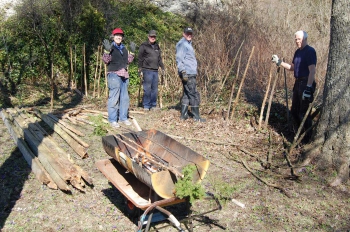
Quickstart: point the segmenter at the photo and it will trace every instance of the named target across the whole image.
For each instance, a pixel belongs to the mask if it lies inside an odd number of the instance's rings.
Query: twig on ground
[[[183,137],[179,136],[171,135],[168,134],[168,136],[173,137],[171,138],[184,139],[198,141],[206,142],[209,143],[213,143],[221,145],[228,145],[235,146],[239,146],[239,144],[236,144],[228,142],[223,142],[211,140],[202,139],[194,138]]]
[[[245,160],[238,156],[239,161],[233,158],[233,160],[242,164],[253,176],[268,186],[275,188],[279,190],[289,198],[291,198],[291,195],[282,187],[278,185],[270,183],[256,175],[249,167],[245,161]]]

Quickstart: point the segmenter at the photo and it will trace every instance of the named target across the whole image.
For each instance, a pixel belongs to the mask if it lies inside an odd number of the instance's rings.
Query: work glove
[[[134,53],[136,48],[136,44],[134,42],[130,42],[130,46],[129,44],[130,48],[130,51]]]
[[[188,80],[188,76],[186,72],[184,71],[182,71],[182,81],[186,83]]]
[[[134,42],[130,42],[129,48],[130,46],[130,52],[131,50],[130,54],[134,56],[135,51],[136,47],[136,44]]]
[[[111,49],[112,46],[109,40],[105,39],[104,39],[103,43],[102,43],[104,48],[104,52],[107,53],[109,53]]]
[[[312,87],[311,86],[307,86],[303,93],[302,98],[302,100],[306,100],[310,102],[314,101],[313,100],[313,92],[314,92]]]
[[[283,60],[279,59],[277,55],[272,55],[272,62],[276,63],[277,66],[281,66],[280,65],[282,61]]]

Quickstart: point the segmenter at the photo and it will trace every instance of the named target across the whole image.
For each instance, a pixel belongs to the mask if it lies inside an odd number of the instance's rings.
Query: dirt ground
[[[221,199],[222,209],[193,219],[194,231],[350,231],[350,185],[344,185],[336,189],[328,187],[324,178],[312,165],[297,169],[297,174],[301,176],[298,181],[289,178],[290,170],[283,155],[283,143],[281,134],[276,127],[269,130],[257,131],[246,106],[233,120],[224,121],[221,111],[202,108],[202,116],[208,119],[206,123],[196,123],[191,120],[179,121],[180,112],[175,105],[168,105],[160,111],[151,111],[144,114],[141,108],[131,107],[130,115],[136,118],[142,130],[156,129],[170,136],[210,160],[210,167],[202,183],[206,191],[213,193]],[[20,231],[136,231],[137,225],[125,213],[123,196],[95,166],[95,162],[102,159],[110,158],[103,149],[101,137],[93,135],[93,125],[75,125],[73,126],[86,134],[82,139],[90,145],[87,158],[82,159],[61,141],[62,146],[73,158],[73,160],[93,177],[94,186],[86,186],[85,194],[72,187],[72,194],[50,189],[37,180],[20,152],[16,147],[4,123],[0,120],[0,232]],[[77,105],[69,105],[75,92],[66,94],[62,101],[61,109],[94,104],[93,109],[104,110],[105,103],[86,99]],[[193,204],[193,214],[199,214],[215,208],[215,203],[202,200]],[[186,208],[183,203],[167,208],[179,219],[184,217]],[[125,133],[136,128],[132,126],[109,130],[109,134]],[[272,154],[271,168],[267,169],[263,167],[269,153]],[[285,192],[265,184],[261,180],[280,186]],[[164,222],[152,225],[152,230],[170,224]],[[158,231],[178,231],[175,227],[169,226]],[[293,154],[293,160],[300,156],[300,146]],[[234,203],[232,199],[244,204],[244,208]],[[188,232],[188,226],[182,222],[181,227]],[[59,135],[53,134],[54,138],[61,142]],[[40,108],[45,111],[49,105],[45,105]]]

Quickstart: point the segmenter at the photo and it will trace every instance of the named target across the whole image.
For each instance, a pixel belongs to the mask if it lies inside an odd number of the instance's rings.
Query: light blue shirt
[[[195,57],[195,53],[193,48],[192,45],[192,41],[188,41],[183,37],[176,45],[176,61],[179,74],[180,73],[184,71],[189,75],[197,75],[197,61]]]

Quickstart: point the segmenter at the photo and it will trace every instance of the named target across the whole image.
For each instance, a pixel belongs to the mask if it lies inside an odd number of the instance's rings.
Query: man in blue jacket
[[[158,72],[159,66],[162,70],[162,75],[164,75],[164,65],[162,61],[161,53],[161,49],[156,41],[156,30],[151,30],[148,35],[148,41],[142,43],[139,49],[138,60],[138,65],[140,76],[143,80],[143,87],[144,91],[143,100],[143,106],[145,111],[154,110],[158,110],[157,106],[158,86],[159,77],[158,76]]]
[[[197,62],[194,50],[192,46],[192,41],[193,31],[191,27],[186,27],[183,33],[183,37],[176,45],[176,61],[179,75],[182,81],[183,87],[183,94],[182,101],[181,114],[180,118],[185,121],[188,117],[188,107],[191,106],[191,111],[194,116],[194,121],[205,122],[206,120],[200,117],[199,113],[200,95],[196,88],[197,66]]]

